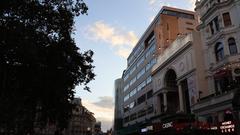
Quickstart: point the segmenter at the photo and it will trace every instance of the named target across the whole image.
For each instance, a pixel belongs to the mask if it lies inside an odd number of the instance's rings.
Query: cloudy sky
[[[83,91],[81,86],[76,88],[76,96],[82,98],[82,102],[88,109],[94,113],[97,120],[101,121],[103,132],[112,127],[113,114],[114,106],[114,80],[121,77],[123,71],[126,67],[126,59],[134,46],[163,5],[193,10],[195,0],[85,0],[85,1],[89,8],[88,15],[78,17],[76,20],[76,31],[74,36],[77,44],[82,52],[90,49],[94,51],[94,56],[93,56],[95,68],[94,71],[97,75],[94,81],[89,84],[92,92]]]

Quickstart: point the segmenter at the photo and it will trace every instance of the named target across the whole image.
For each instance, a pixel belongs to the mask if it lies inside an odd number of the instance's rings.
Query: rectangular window
[[[139,79],[145,72],[145,68],[143,68],[137,75],[137,79]]]
[[[131,69],[129,74],[131,75],[136,69],[136,66],[133,66],[135,67],[131,67],[133,68]]]
[[[214,34],[213,22],[210,22],[209,25],[211,32],[211,34]]]
[[[137,103],[140,104],[146,101],[146,95],[145,94],[143,95],[137,99]]]
[[[129,105],[130,110],[131,109],[135,107],[135,102],[131,102]]]
[[[153,95],[153,90],[149,90],[151,91],[147,92],[147,99],[151,98]]]
[[[223,14],[223,19],[225,27],[233,25],[232,24],[230,14],[228,12]]]
[[[144,108],[142,111],[141,109],[138,113],[138,118],[142,117],[146,115],[146,110]]]
[[[129,84],[127,84],[124,88],[124,92],[129,88]]]
[[[130,74],[126,74],[124,78],[124,82],[125,81],[128,79],[129,75]]]
[[[143,57],[138,61],[137,66],[138,67],[143,63],[145,58]]]
[[[152,77],[150,75],[147,79],[146,83],[148,84],[151,83],[152,79]]]
[[[142,83],[138,85],[137,91],[139,91],[143,89],[146,85],[146,82],[144,80]]]
[[[131,115],[130,116],[130,120],[135,120],[137,118],[137,114],[135,113]]]
[[[136,93],[136,88],[130,92],[130,97],[134,96]]]
[[[130,86],[133,85],[136,81],[136,77],[134,77],[130,82]]]
[[[128,100],[129,98],[129,94],[127,94],[124,98],[124,102]]]
[[[218,17],[215,17],[213,21],[214,21],[216,30],[217,31],[221,30],[220,29],[219,24]]]

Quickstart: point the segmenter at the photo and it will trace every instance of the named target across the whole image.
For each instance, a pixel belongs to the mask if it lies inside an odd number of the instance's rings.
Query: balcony
[[[232,91],[227,91],[223,93],[219,94],[219,93],[211,95],[207,97],[201,99],[198,103],[193,106],[192,107],[193,111],[196,112],[201,111],[199,110],[204,110],[204,108],[209,108],[210,111],[212,109],[210,109],[211,107],[215,108],[220,107],[220,103],[222,107],[223,105],[221,104],[226,103],[231,104],[232,100],[234,96],[234,90],[230,90]]]

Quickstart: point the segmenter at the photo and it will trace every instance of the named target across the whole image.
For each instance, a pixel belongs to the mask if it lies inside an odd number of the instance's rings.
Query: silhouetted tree
[[[85,85],[85,89],[90,90],[86,85],[94,78],[92,59],[93,52],[91,50],[81,53],[72,36],[74,29],[74,17],[78,16],[81,14],[86,14],[88,9],[85,3],[81,0],[1,0],[0,3],[0,86],[0,132],[5,132],[22,135],[29,133],[33,134],[33,128],[37,125],[42,128],[48,123],[57,124],[60,129],[66,127],[68,118],[72,108],[70,102],[74,96],[74,89],[76,85]]]

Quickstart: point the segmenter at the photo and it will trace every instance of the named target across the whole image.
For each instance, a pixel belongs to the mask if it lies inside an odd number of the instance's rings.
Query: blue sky
[[[126,58],[136,43],[163,5],[193,10],[193,5],[195,0],[117,0],[86,0],[85,1],[89,8],[88,15],[81,16],[76,19],[75,26],[76,31],[74,36],[75,40],[82,52],[90,49],[94,51],[94,56],[93,56],[96,76],[94,80],[88,85],[91,89],[92,93],[85,91],[83,91],[81,86],[76,88],[76,97],[81,97],[84,105],[91,111],[95,113],[95,117],[102,122],[102,127],[104,131],[111,126],[111,122],[113,118],[113,112],[114,80],[122,76],[122,72],[126,67]]]

